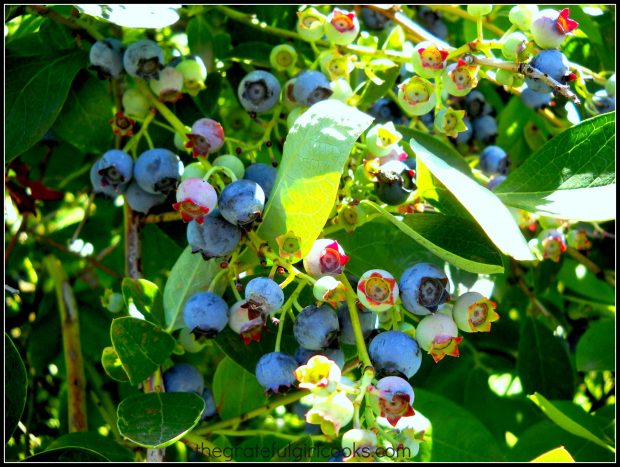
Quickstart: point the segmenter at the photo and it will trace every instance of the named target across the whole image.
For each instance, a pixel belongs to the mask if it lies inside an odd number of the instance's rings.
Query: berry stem
[[[140,130],[134,135],[130,139],[125,145],[122,150],[128,154],[139,142],[142,136],[148,137],[147,130],[149,125],[154,119],[156,115],[156,111],[152,108],[147,116],[142,122]]]
[[[476,18],[477,33],[477,39],[478,41],[482,41],[483,39],[483,20],[482,16],[480,16]]]
[[[177,133],[183,135],[184,142],[189,141],[186,135],[187,131],[185,126],[170,109],[156,98],[151,91],[144,80],[140,79],[136,79],[136,84],[138,89],[149,101],[152,106],[167,120]]]
[[[280,351],[281,338],[282,336],[284,325],[284,320],[287,313],[290,309],[292,304],[296,298],[302,291],[306,284],[303,282],[301,282],[289,297],[282,307],[280,309],[280,322],[278,328],[275,346],[275,351],[278,352]]]
[[[346,299],[351,321],[359,357],[364,367],[372,369],[372,364],[365,345],[362,328],[355,303],[357,296],[347,278],[345,273],[341,273],[338,278],[346,286]]]
[[[212,166],[203,177],[203,180],[208,182],[210,177],[218,172],[222,172],[226,173],[229,178],[230,178],[232,182],[236,181],[237,179],[236,175],[229,168],[222,166]]]

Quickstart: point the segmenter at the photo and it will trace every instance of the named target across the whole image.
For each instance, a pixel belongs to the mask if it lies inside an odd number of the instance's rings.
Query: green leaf
[[[17,349],[9,336],[5,332],[5,385],[4,389],[5,399],[5,442],[7,442],[12,435],[22,415],[26,402],[28,387],[28,381],[26,369]]]
[[[76,51],[53,56],[47,55],[43,56],[19,58],[8,57],[6,61],[5,96],[5,161],[9,161],[35,144],[53,124],[67,98],[72,81],[78,72],[87,62],[86,51]]]
[[[236,46],[228,53],[227,58],[231,59],[235,59],[238,61],[248,60],[269,66],[270,62],[270,54],[273,46],[264,42],[251,41],[239,44]]]
[[[417,158],[417,147],[423,147],[426,151],[431,153],[449,165],[463,174],[474,180],[474,177],[471,169],[467,162],[456,149],[439,139],[438,137],[402,126],[397,126],[397,128],[403,135],[403,139],[414,140],[409,143],[412,150]],[[414,141],[416,144],[412,144]]]
[[[453,402],[432,392],[417,388],[415,394],[414,408],[424,414],[432,423],[432,462],[496,462],[504,460],[504,456],[499,446],[494,438],[484,425],[471,413]]]
[[[231,359],[227,357],[219,363],[214,376],[212,388],[214,400],[220,417],[223,421],[235,417],[266,404],[267,400],[264,389],[260,385],[255,377],[254,373],[250,373],[240,366]]]
[[[435,176],[455,195],[458,200],[473,217],[497,247],[504,253],[513,257],[518,260],[531,260],[535,259],[511,213],[493,193],[450,165],[446,161],[435,155],[415,140],[411,140],[411,147],[415,151],[417,159],[422,161],[429,170]]]
[[[127,374],[123,368],[121,360],[116,352],[113,347],[105,347],[102,352],[101,361],[104,370],[109,377],[117,381],[124,382],[128,382],[129,378]]]
[[[188,45],[191,53],[200,56],[205,60],[205,64],[208,64],[205,59],[212,49],[212,33],[206,18],[202,15],[196,15],[189,20],[187,24],[186,31],[188,41]]]
[[[128,307],[132,302],[140,312],[144,315],[147,320],[160,325],[163,323],[163,296],[158,286],[150,281],[143,279],[134,279],[129,277],[125,277],[122,282],[122,291],[124,300]]]
[[[534,457],[545,453],[560,446],[564,446],[572,455],[577,462],[613,462],[614,458],[613,454],[607,450],[602,448],[595,444],[580,437],[575,436],[562,429],[548,420],[542,420],[526,430],[518,436],[518,442],[514,445],[509,454],[509,461],[514,462],[529,462]]]
[[[90,152],[100,155],[113,147],[113,135],[109,121],[112,116],[113,101],[109,91],[109,83],[87,74],[87,80],[76,80],[76,84],[72,88],[59,116],[54,124],[53,129],[58,136],[84,152]]]
[[[118,419],[117,423],[120,433],[134,443],[147,448],[161,448],[171,445],[194,427],[199,421],[205,406],[204,400],[198,394],[178,392],[176,393],[161,393],[139,394],[126,398],[120,403],[117,411]]]
[[[78,462],[109,462],[110,460],[101,454],[93,450],[79,447],[63,447],[56,449],[51,449],[29,457],[23,460],[23,462],[55,462],[59,463]]]
[[[552,422],[572,434],[588,440],[602,447],[610,450],[614,452],[614,448],[606,443],[601,439],[604,435],[591,415],[587,414],[582,408],[569,401],[551,401],[547,399],[539,393],[536,393],[527,397],[534,402]]]
[[[162,329],[147,321],[129,317],[113,319],[110,329],[110,333],[113,346],[132,385],[139,384],[156,370],[159,365],[163,364],[170,355],[175,345],[175,340]]]
[[[564,447],[558,447],[539,456],[532,460],[531,462],[539,463],[542,462],[552,462],[554,463],[559,462],[575,462],[574,458],[570,454]]]
[[[583,265],[572,259],[565,257],[562,262],[561,268],[558,274],[557,279],[563,283],[565,287],[574,291],[599,303],[604,303],[612,305],[615,303],[615,291],[614,287],[599,279]]]
[[[555,337],[551,331],[535,319],[527,317],[521,332],[518,350],[517,367],[519,376],[525,393],[530,394],[540,392],[553,399],[572,399],[575,388],[574,373],[565,344],[560,337]]]
[[[314,448],[314,444],[310,435],[306,435],[278,450],[271,460],[271,462],[284,462],[288,463],[293,462],[310,462]]]
[[[179,257],[174,265],[164,288],[163,301],[164,312],[167,331],[171,332],[184,326],[182,314],[182,310],[186,300],[196,293],[208,290],[213,279],[220,270],[220,261],[216,258],[206,261],[198,254],[192,254],[189,245]],[[225,287],[220,287],[214,291],[220,295]]]
[[[606,319],[594,322],[590,322],[587,330],[580,339],[576,348],[576,365],[578,371],[614,371],[616,367],[615,364],[615,321]]]
[[[302,256],[306,255],[321,232],[332,210],[336,197],[341,175],[354,143],[362,132],[371,124],[372,118],[365,114],[336,100],[329,99],[313,105],[298,118],[289,132],[284,145],[283,156],[270,199],[265,209],[263,220],[256,232],[268,242],[274,251],[278,251],[275,238],[290,231],[300,238]]]
[[[428,249],[440,258],[459,268],[470,272],[487,274],[500,273],[504,271],[501,256],[478,225],[461,218],[456,218],[439,214],[426,214],[422,213],[406,216],[401,221],[381,207],[367,200],[361,200],[360,205],[367,209],[376,211],[407,235]]]
[[[615,111],[588,119],[573,127],[566,130],[548,142],[496,188],[495,192],[500,199],[508,205],[528,211],[558,218],[588,221],[601,221],[615,218]]]
[[[400,67],[396,65],[385,70],[376,71],[376,76],[384,82],[380,85],[378,85],[369,80],[357,104],[358,108],[364,108],[373,104],[379,99],[386,94],[387,91],[393,88],[400,71]]]
[[[95,451],[113,462],[130,462],[135,460],[135,456],[130,450],[111,439],[94,432],[77,432],[63,435],[50,443],[47,450],[60,448],[73,447],[85,448]]]

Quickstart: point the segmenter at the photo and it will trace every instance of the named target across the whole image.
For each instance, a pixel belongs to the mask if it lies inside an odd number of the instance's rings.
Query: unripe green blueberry
[[[354,405],[344,392],[337,391],[326,397],[315,397],[312,409],[307,412],[306,417],[307,422],[313,424],[319,424],[323,433],[328,436],[333,437],[338,435],[340,429],[350,423],[353,418],[354,412]]]
[[[491,13],[493,9],[493,5],[483,4],[473,4],[471,5],[467,5],[467,12],[471,15],[476,17],[480,17],[485,16]]]
[[[606,90],[608,96],[611,97],[615,97],[615,92],[616,88],[615,81],[616,78],[614,73],[607,81],[605,85],[605,92]]]
[[[353,96],[354,92],[351,87],[349,83],[345,78],[339,78],[330,82],[330,89],[334,92],[330,97],[331,99],[335,99],[345,103]]]
[[[313,294],[316,299],[322,301],[326,301],[336,307],[338,303],[346,300],[346,289],[342,282],[331,276],[323,276],[317,280],[313,287]]]
[[[122,104],[125,114],[131,117],[144,118],[146,117],[150,109],[150,105],[147,98],[139,91],[134,88],[129,88],[123,93],[122,100]]]
[[[507,70],[501,69],[496,70],[496,79],[498,83],[504,86],[513,87],[515,80],[515,74]]]
[[[320,39],[324,33],[324,24],[327,18],[314,7],[304,9],[303,11],[297,13],[298,19],[296,27],[298,33],[303,40],[310,42],[314,42]]]
[[[380,157],[387,156],[393,148],[402,138],[402,134],[396,130],[395,125],[391,121],[385,124],[376,124],[368,130],[365,141],[369,152],[376,157]]]
[[[183,84],[183,75],[176,68],[166,67],[159,72],[158,78],[149,80],[149,85],[152,91],[158,96],[160,100],[170,102],[175,102],[182,96]]]
[[[361,429],[352,429],[343,434],[341,446],[345,454],[343,461],[358,459],[369,460],[373,455],[376,450],[378,442],[376,435],[373,431]]]
[[[347,45],[352,43],[356,38],[360,30],[360,24],[354,12],[350,12],[346,10],[342,10],[335,8],[327,17],[324,24],[324,32],[330,42],[337,45]]]
[[[181,151],[189,152],[192,150],[185,146],[186,138],[186,134],[191,132],[191,128],[189,126],[185,126],[186,131],[183,135],[175,131],[174,140],[174,144],[177,149]]]
[[[287,112],[289,112],[301,105],[295,101],[293,90],[294,88],[295,78],[290,78],[285,84],[282,88],[282,92],[281,103],[282,101]]]
[[[465,332],[489,332],[491,329],[491,323],[499,319],[499,315],[495,312],[496,304],[477,292],[467,292],[460,296],[454,304],[452,311],[453,318],[459,329]]]
[[[515,5],[510,11],[509,14],[509,20],[521,30],[525,32],[529,31],[534,17],[538,14],[538,6],[534,4],[524,5],[526,4]]]
[[[443,82],[445,91],[452,95],[460,97],[466,96],[473,89],[477,86],[478,81],[477,76],[479,68],[475,66],[469,65],[464,60],[460,60],[455,64],[450,65],[443,71]]]
[[[459,357],[458,345],[462,339],[458,334],[458,327],[451,317],[445,314],[437,313],[426,316],[421,320],[416,329],[416,339],[420,347],[430,353],[436,362],[440,361],[446,355]]]
[[[243,162],[237,156],[233,155],[221,155],[214,159],[213,164],[215,166],[225,167],[231,170],[234,174],[238,180],[243,179],[245,172],[245,168]]]
[[[201,341],[197,340],[195,335],[186,327],[181,329],[179,339],[181,344],[186,352],[192,353],[196,353],[201,351],[207,345],[208,341],[206,340]]]
[[[527,37],[523,33],[519,32],[513,32],[507,36],[502,45],[502,54],[507,60],[516,61],[525,50],[527,45]]]
[[[306,108],[301,107],[297,107],[290,111],[290,112],[288,116],[287,117],[287,126],[290,130],[297,119],[305,112]]]
[[[188,164],[185,168],[181,178],[182,182],[183,181],[189,178],[203,178],[206,173],[206,170],[201,162],[193,162],[195,163]]]
[[[270,63],[273,69],[280,71],[290,70],[294,68],[298,57],[297,53],[294,47],[288,44],[280,44],[273,48],[270,54]]]
[[[398,285],[395,279],[389,272],[379,269],[372,269],[364,273],[360,278],[357,288],[357,295],[361,304],[370,310],[377,312],[386,311],[394,305],[399,296],[399,290]]]
[[[207,77],[207,70],[205,65],[201,58],[197,56],[191,56],[181,60],[175,67],[182,75],[184,84],[183,91],[193,96],[197,96],[198,92],[205,88],[205,81]]]
[[[112,292],[112,289],[106,289],[104,295],[101,299],[102,304],[106,309],[112,313],[117,313],[121,311],[124,307],[124,301],[123,296],[119,293]]]
[[[433,78],[439,76],[444,69],[446,64],[445,61],[448,55],[448,51],[440,49],[432,41],[423,41],[416,45],[412,55],[412,62],[414,71],[419,75],[425,78]]]
[[[436,103],[435,86],[429,81],[423,78],[417,76],[413,76],[400,84],[398,94],[398,102],[408,115],[413,116],[418,116],[426,114],[432,110]]]

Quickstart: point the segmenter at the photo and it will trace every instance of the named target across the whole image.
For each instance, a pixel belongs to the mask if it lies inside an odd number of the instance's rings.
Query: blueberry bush
[[[5,459],[43,461],[341,461],[418,462],[614,461],[615,449],[615,6],[606,5],[5,5]]]

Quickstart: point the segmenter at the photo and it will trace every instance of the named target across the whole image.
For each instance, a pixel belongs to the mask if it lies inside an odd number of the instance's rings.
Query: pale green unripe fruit
[[[502,45],[502,53],[505,58],[509,60],[516,61],[518,57],[525,49],[527,42],[527,37],[522,33],[518,32],[514,32],[509,34]]]
[[[146,117],[150,109],[150,105],[146,97],[141,92],[134,88],[130,88],[123,93],[122,100],[122,104],[125,114],[131,117],[144,118]]]
[[[615,92],[616,88],[615,81],[616,78],[614,73],[607,81],[605,85],[605,89],[609,97],[615,97]]]
[[[291,111],[287,117],[287,125],[289,129],[290,130],[297,119],[302,114],[303,114],[306,109],[307,108],[297,107],[292,110]]]
[[[203,178],[206,173],[206,170],[201,162],[193,162],[195,163],[188,164],[185,168],[181,178],[182,181],[191,178]]]
[[[191,129],[189,126],[185,126],[186,131],[185,134],[181,134],[177,132],[175,132],[174,139],[174,144],[177,149],[181,151],[184,151],[189,152],[192,150],[186,147],[185,146],[185,135],[189,133],[191,133]]]
[[[477,4],[472,5],[467,5],[467,12],[471,15],[477,17],[481,17],[490,14],[493,9],[493,5]]]
[[[514,86],[515,78],[515,74],[507,70],[502,69],[498,69],[496,73],[496,79],[500,85],[511,87]]]
[[[233,155],[221,155],[216,158],[213,162],[214,166],[226,167],[232,171],[237,179],[239,180],[243,178],[245,173],[245,168],[243,163],[237,156]]]
[[[183,327],[180,333],[180,342],[186,352],[191,353],[196,353],[201,351],[207,345],[207,341],[201,342],[197,341],[194,335],[190,331],[188,327]]]
[[[509,15],[509,20],[520,29],[525,32],[529,31],[534,17],[537,15],[539,10],[537,5],[516,5],[510,10]]]
[[[458,337],[458,329],[456,324],[451,317],[443,314],[434,314],[425,317],[421,320],[416,329],[416,339],[420,347],[428,352],[433,344],[433,340],[438,336]]]

